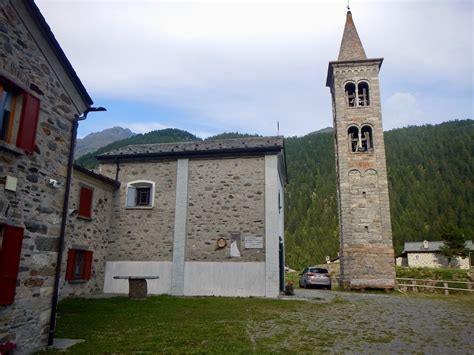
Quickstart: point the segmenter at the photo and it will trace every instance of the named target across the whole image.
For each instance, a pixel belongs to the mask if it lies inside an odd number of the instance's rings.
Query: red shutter
[[[84,280],[88,280],[91,278],[92,260],[93,256],[93,252],[91,251],[85,251],[84,260],[83,278]]]
[[[40,104],[40,100],[26,92],[23,95],[23,99],[21,116],[19,126],[16,144],[18,147],[24,149],[28,153],[33,153],[35,148],[35,143],[36,133],[38,122],[39,110]]]
[[[74,275],[75,271],[75,252],[77,252],[73,249],[69,249],[68,252],[67,264],[66,271],[65,280],[73,280],[75,279]]]
[[[3,238],[2,247],[0,251],[0,305],[14,304],[15,292],[19,268],[21,253],[24,229],[21,227],[7,225],[3,225]]]
[[[86,217],[89,218],[91,217],[92,203],[93,194],[93,190],[85,187],[81,187],[80,191],[79,204],[79,210],[78,215],[82,217]]]

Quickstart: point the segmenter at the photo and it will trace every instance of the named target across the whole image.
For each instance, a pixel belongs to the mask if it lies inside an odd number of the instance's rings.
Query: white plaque
[[[259,236],[246,236],[245,239],[245,248],[248,249],[254,249],[263,248],[263,237]]]

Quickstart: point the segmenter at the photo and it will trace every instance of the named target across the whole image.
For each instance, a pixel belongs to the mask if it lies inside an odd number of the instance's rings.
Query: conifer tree
[[[460,257],[464,258],[468,256],[469,250],[466,246],[466,241],[463,233],[461,233],[459,229],[455,227],[451,224],[447,224],[443,229],[441,236],[445,244],[440,248],[440,253],[447,258],[448,262],[448,266],[451,267],[451,262],[453,258]]]

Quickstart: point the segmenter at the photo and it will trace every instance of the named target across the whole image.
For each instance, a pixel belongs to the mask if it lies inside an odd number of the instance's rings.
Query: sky
[[[35,0],[71,63],[97,106],[106,106],[107,112],[91,113],[86,121],[80,122],[79,137],[114,126],[127,127],[137,134],[164,128],[180,128],[203,138],[225,132],[255,133],[262,135],[276,135],[279,121],[279,133],[286,136],[301,136],[332,125],[330,90],[325,86],[328,62],[337,59],[346,17],[347,0],[269,1],[261,0],[179,1]],[[385,130],[413,125],[440,123],[447,120],[473,118],[473,32],[474,5],[472,0],[350,0],[350,6],[359,35],[369,58],[385,58],[380,72],[383,126]]]

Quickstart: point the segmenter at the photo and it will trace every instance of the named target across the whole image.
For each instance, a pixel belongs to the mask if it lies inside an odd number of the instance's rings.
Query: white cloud
[[[55,2],[42,0],[38,3],[53,31],[93,98],[151,103],[174,108],[188,115],[188,130],[212,132],[235,130],[274,135],[277,119],[285,135],[300,135],[331,125],[332,117],[329,91],[325,86],[327,63],[337,57],[345,19],[345,0],[306,2],[234,1],[177,3],[148,1],[132,2],[93,1],[89,2]],[[369,57],[386,57],[381,74],[381,91],[391,93],[384,117],[394,121],[385,123],[385,127],[395,127],[411,115],[413,124],[423,122],[429,100],[419,100],[411,111],[397,112],[398,106],[390,107],[392,101],[403,99],[404,93],[423,91],[424,97],[434,90],[446,90],[452,97],[472,94],[472,1],[433,2],[421,1],[352,1],[355,22]],[[459,108],[472,118],[472,106]],[[447,105],[440,114],[450,119]],[[84,125],[95,124],[99,121],[88,120]]]
[[[132,132],[137,133],[145,133],[149,132],[153,130],[159,130],[167,128],[169,128],[170,127],[156,122],[138,122],[132,121],[130,122],[117,122],[117,126],[119,126],[125,128],[129,128]]]
[[[423,117],[424,114],[416,98],[413,94],[406,92],[396,92],[387,99],[383,108],[384,129],[391,129],[397,127],[401,127],[418,124]]]

